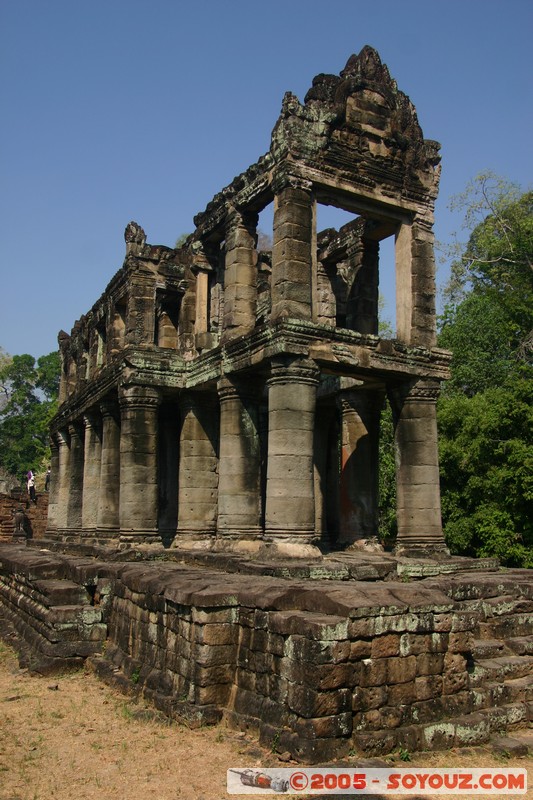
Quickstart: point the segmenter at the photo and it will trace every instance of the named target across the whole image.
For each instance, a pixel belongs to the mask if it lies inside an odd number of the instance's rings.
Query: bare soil
[[[184,725],[166,720],[141,701],[124,695],[104,684],[87,670],[51,677],[36,676],[20,669],[13,649],[0,641],[0,800],[207,800],[236,797],[226,793],[226,770],[231,767],[286,767],[292,765],[279,760],[278,756],[261,748],[249,738],[222,725],[191,730]],[[401,761],[398,755],[387,761],[397,767],[526,767],[533,785],[533,757],[509,758],[495,754],[489,747],[412,755],[409,763]],[[533,798],[533,786],[524,797]]]

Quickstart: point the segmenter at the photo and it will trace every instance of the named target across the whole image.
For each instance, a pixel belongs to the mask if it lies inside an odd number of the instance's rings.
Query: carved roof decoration
[[[434,169],[440,161],[438,142],[424,139],[414,106],[406,94],[399,90],[387,67],[373,48],[365,46],[359,54],[351,56],[339,76],[320,74],[314,78],[303,104],[291,93],[285,94],[280,117],[273,131],[271,151],[277,160],[287,156],[294,161],[305,160],[311,168],[316,166],[330,172],[336,169],[346,178],[358,178],[369,186],[390,184],[390,188],[402,191],[417,190],[417,185],[436,194],[438,176]]]
[[[204,211],[195,216],[196,236],[210,238],[225,220],[229,206],[242,207],[248,205],[258,211],[272,200],[273,178],[280,170],[304,179],[310,178],[314,185],[335,186],[339,179],[359,189],[361,193],[405,200],[424,206],[432,204],[437,194],[440,171],[439,142],[424,139],[415,108],[408,96],[399,90],[387,67],[373,48],[365,46],[358,55],[351,55],[340,75],[320,74],[315,77],[303,103],[290,91],[284,95],[280,115],[273,129],[270,150],[214,197]]]

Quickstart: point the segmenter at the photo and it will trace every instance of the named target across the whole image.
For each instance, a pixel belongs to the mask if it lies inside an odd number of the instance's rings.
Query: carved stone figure
[[[26,525],[27,521],[25,513],[22,507],[20,506],[15,510],[14,517],[14,529],[13,538],[15,539],[26,538],[27,534]]]
[[[126,225],[124,236],[126,243],[134,243],[144,245],[146,241],[146,235],[142,227],[132,220],[127,226]]]

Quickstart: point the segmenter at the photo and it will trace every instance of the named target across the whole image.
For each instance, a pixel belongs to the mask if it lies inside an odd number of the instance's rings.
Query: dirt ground
[[[217,800],[238,796],[226,793],[226,770],[231,767],[292,767],[242,735],[223,726],[190,730],[186,726],[161,718],[142,702],[118,693],[85,670],[53,677],[34,676],[19,668],[14,650],[0,641],[0,800],[166,800]],[[455,750],[437,754],[413,755],[409,764],[397,759],[390,764],[400,768],[415,766],[527,768],[532,787],[525,796],[533,798],[533,758],[509,758],[480,747],[467,752]],[[410,794],[411,800],[421,794]]]

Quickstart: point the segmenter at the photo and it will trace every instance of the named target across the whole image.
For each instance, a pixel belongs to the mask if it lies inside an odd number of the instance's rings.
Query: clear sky
[[[532,182],[533,121],[532,100],[533,50],[533,4],[528,0],[273,0],[89,0],[0,0],[0,82],[2,118],[0,129],[1,244],[0,257],[0,346],[12,354],[29,353],[38,356],[56,349],[59,329],[70,331],[75,320],[91,308],[122,263],[125,252],[123,230],[131,219],[143,226],[151,243],[172,245],[180,234],[193,230],[192,219],[220,189],[267,151],[285,90],[293,91],[301,100],[318,72],[340,73],[350,55],[368,44],[376,48],[400,87],[414,102],[425,137],[442,142],[441,192],[436,211],[436,236],[445,242],[462,221],[447,208],[451,196],[461,191],[478,172],[489,169],[528,188]],[[324,227],[332,223],[326,215],[319,218]],[[446,266],[438,272],[441,283],[446,277]]]

